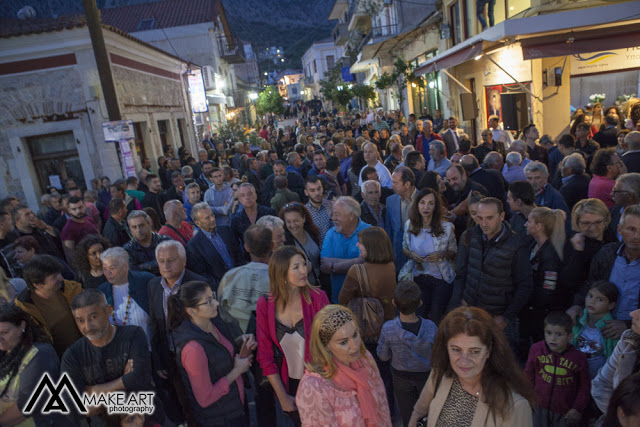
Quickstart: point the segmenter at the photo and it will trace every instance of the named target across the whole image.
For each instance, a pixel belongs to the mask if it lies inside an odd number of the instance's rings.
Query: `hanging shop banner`
[[[132,150],[131,149],[131,145],[135,143],[135,139],[122,139],[119,141],[123,167],[125,172],[126,177],[134,177],[137,175],[136,172],[135,164]]]
[[[493,60],[512,76],[520,82],[532,81],[531,60],[523,61],[522,50],[519,45],[511,45],[490,55]],[[492,62],[482,57],[483,65],[483,85],[487,86],[511,84],[515,81],[501,69]]]
[[[571,56],[571,75],[579,75],[622,70],[636,68],[640,68],[640,46],[636,47],[598,52],[578,54]]]
[[[117,142],[123,139],[128,139],[135,138],[135,135],[133,123],[131,120],[124,120],[120,121],[102,122],[103,133],[105,138],[105,142]]]
[[[207,112],[208,108],[203,78],[201,69],[195,67],[188,75],[188,84],[193,113],[198,113]]]

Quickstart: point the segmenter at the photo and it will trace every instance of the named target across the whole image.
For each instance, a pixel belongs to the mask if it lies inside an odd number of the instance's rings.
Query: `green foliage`
[[[372,100],[376,98],[376,93],[374,88],[370,86],[366,85],[355,85],[351,90],[354,96],[360,98],[364,100]]]
[[[234,120],[229,120],[224,124],[218,126],[217,131],[220,140],[225,141],[230,140],[236,142],[240,140],[243,134],[242,124],[241,126],[240,120],[232,119]]]
[[[415,75],[415,66],[406,62],[403,58],[397,57],[394,63],[392,74],[384,73],[376,82],[376,89],[383,90],[388,88],[392,88],[396,89],[396,95],[402,109],[404,102],[404,91],[406,88],[408,83],[413,83],[420,87],[425,87],[425,82],[423,78]]]
[[[279,92],[276,86],[268,86],[265,90],[260,93],[256,103],[257,111],[259,115],[263,115],[268,112],[276,114],[280,114],[284,113],[285,109],[284,105],[284,101]]]

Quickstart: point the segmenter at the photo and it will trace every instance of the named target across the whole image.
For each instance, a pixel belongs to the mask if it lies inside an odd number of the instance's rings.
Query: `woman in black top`
[[[82,283],[84,289],[96,288],[106,281],[102,268],[102,263],[100,259],[100,254],[110,247],[109,241],[97,235],[89,235],[82,239],[79,243],[75,251],[74,265],[76,269],[76,281]]]

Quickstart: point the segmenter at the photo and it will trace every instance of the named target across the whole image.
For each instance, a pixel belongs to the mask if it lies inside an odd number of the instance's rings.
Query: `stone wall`
[[[134,113],[182,111],[186,111],[182,90],[181,82],[174,80],[136,71],[127,68],[116,66],[112,66],[113,76],[116,87],[117,94],[122,114]]]

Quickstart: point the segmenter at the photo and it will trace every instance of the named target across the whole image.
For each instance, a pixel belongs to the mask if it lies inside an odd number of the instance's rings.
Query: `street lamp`
[[[258,98],[258,94],[254,92],[250,93],[249,96],[250,100],[254,101],[255,100]]]

